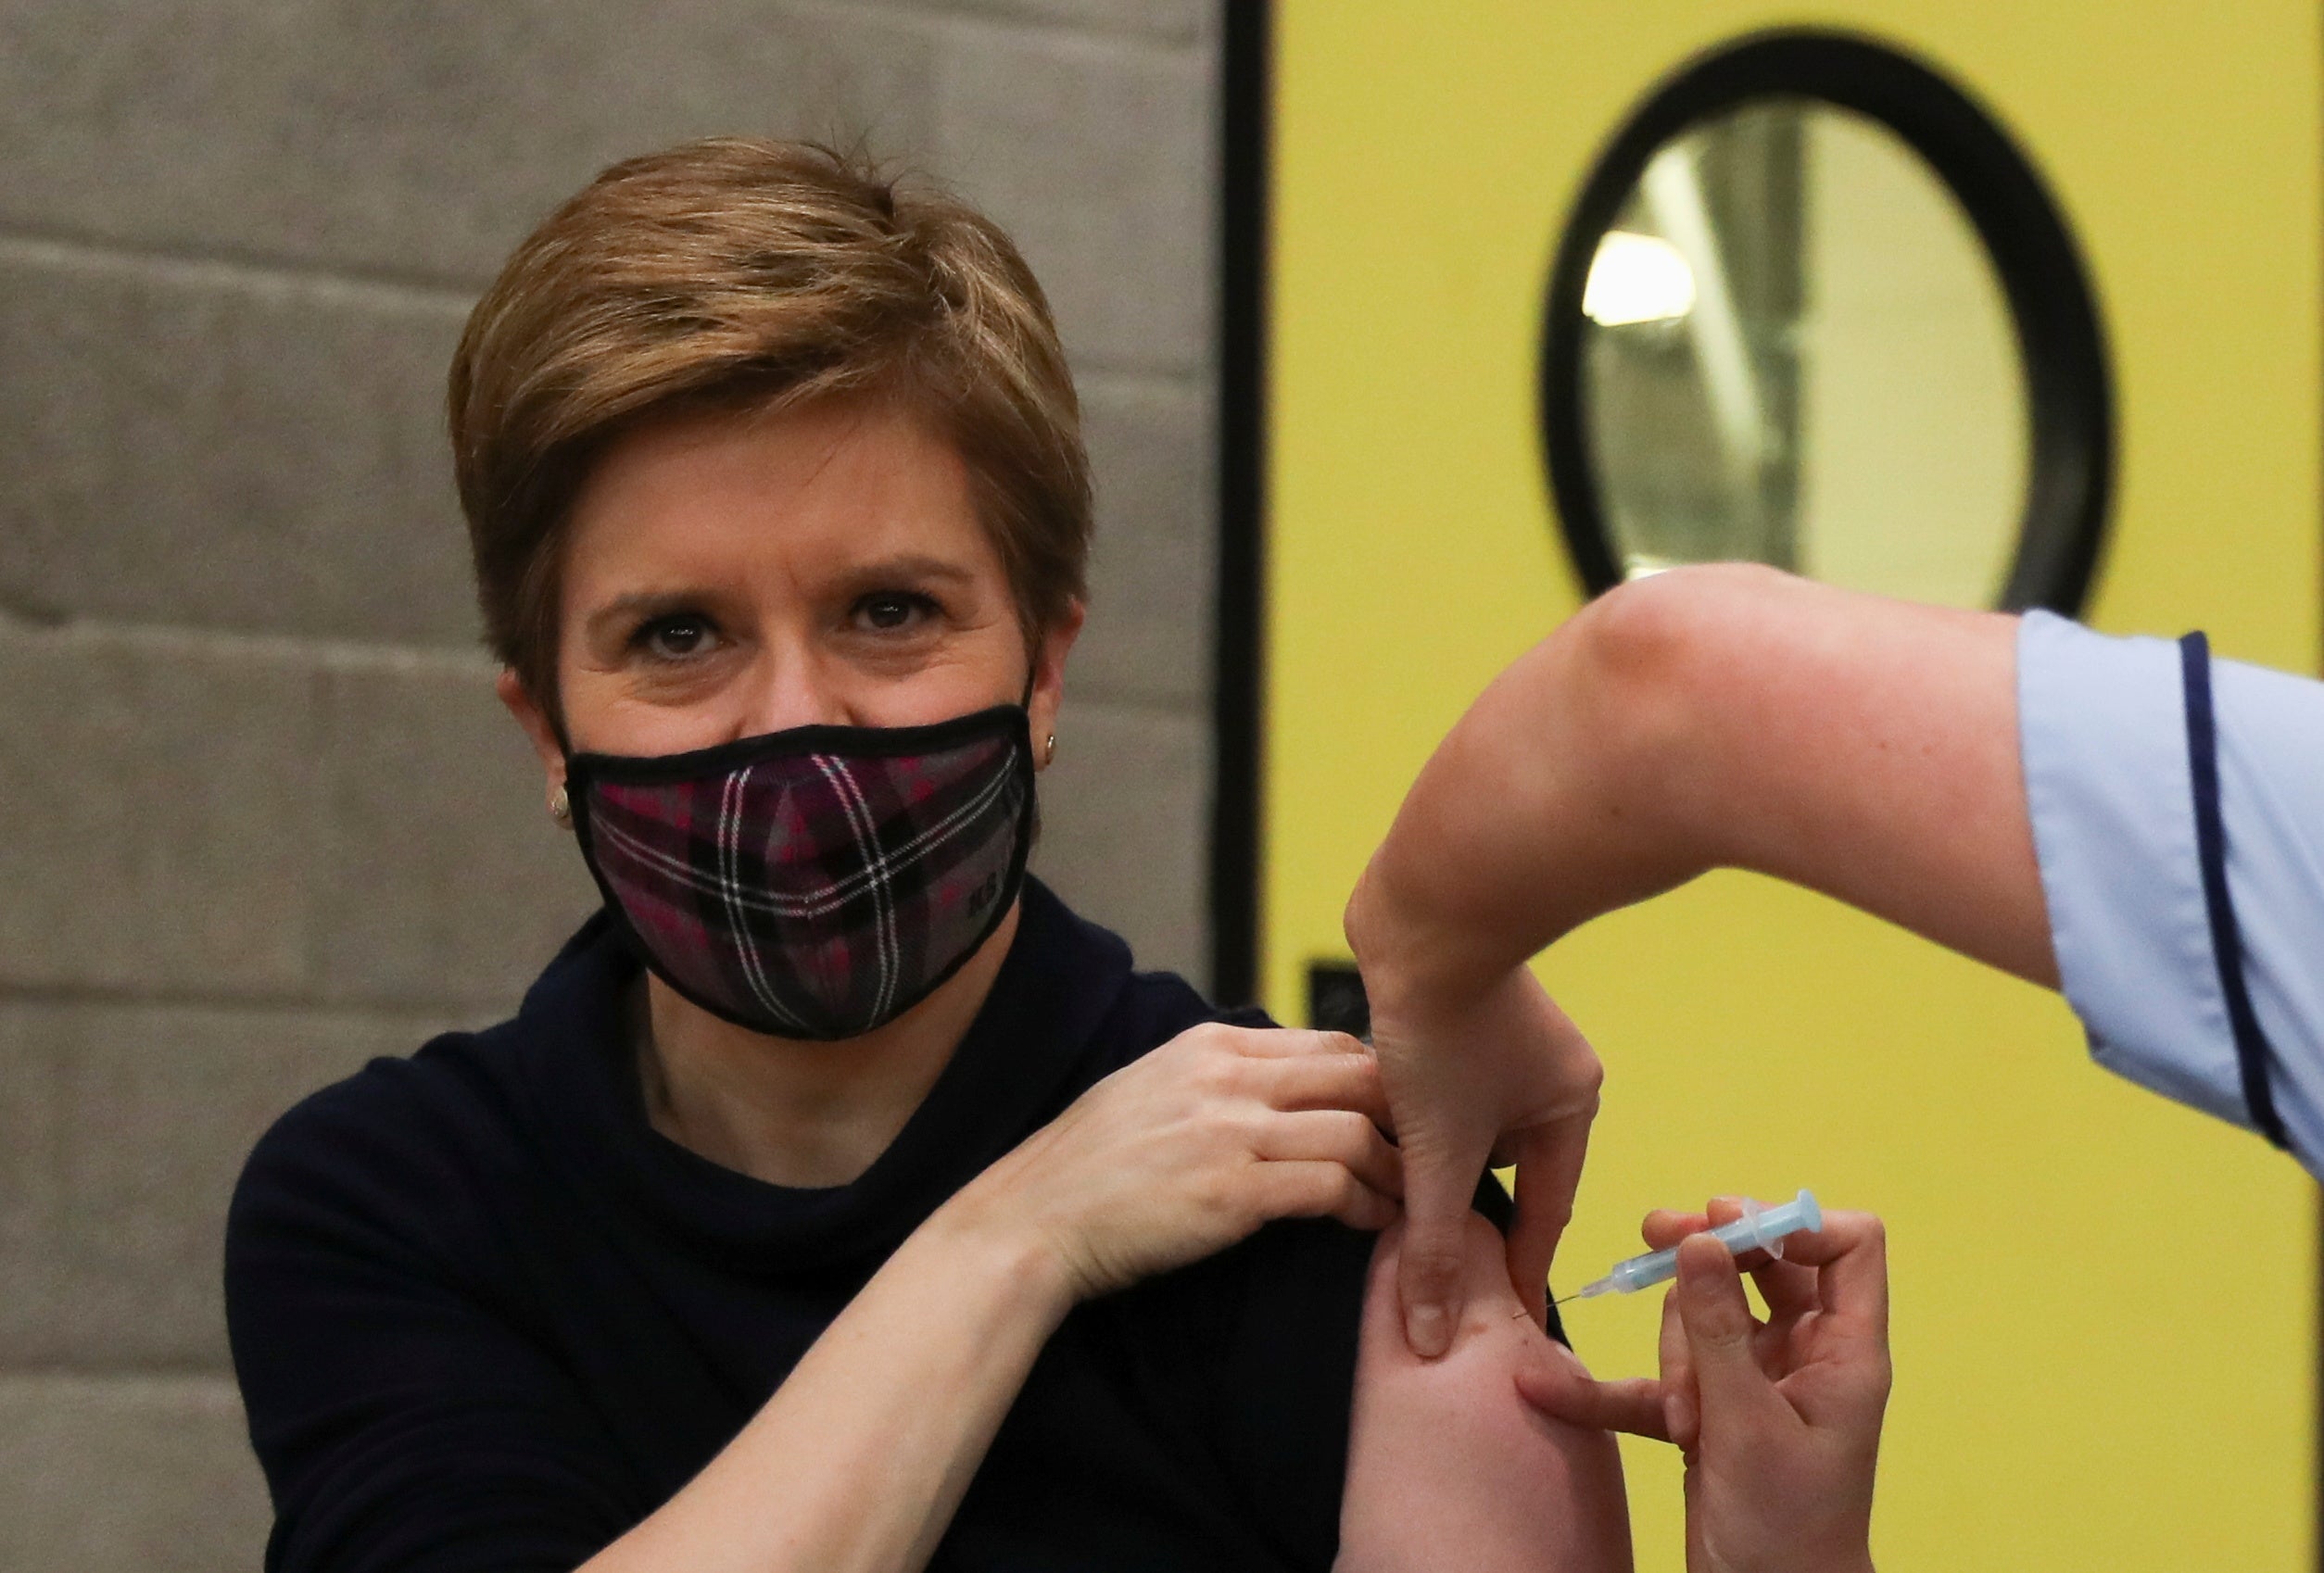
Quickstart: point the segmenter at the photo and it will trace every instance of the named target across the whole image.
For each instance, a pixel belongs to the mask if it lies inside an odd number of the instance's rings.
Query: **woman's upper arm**
[[[1400,1229],[1383,1235],[1373,1257],[1364,1308],[1341,1529],[1340,1573],[1393,1573],[1457,1564],[1469,1573],[1607,1573],[1631,1567],[1628,1519],[1619,1461],[1612,1437],[1549,1420],[1519,1397],[1514,1376],[1529,1361],[1574,1358],[1525,1318],[1507,1278],[1502,1240],[1488,1223],[1473,1215],[1469,1219],[1467,1310],[1449,1353],[1431,1363],[1413,1356],[1402,1334],[1396,1266]]]
[[[462,1212],[381,1156],[379,1131],[350,1129],[328,1093],[287,1115],[252,1154],[230,1212],[225,1257],[230,1340],[254,1444],[267,1475],[277,1516],[266,1560],[271,1573],[570,1568],[623,1530],[639,1509],[613,1471],[600,1425],[551,1358],[436,1268],[412,1221],[415,1210]]]

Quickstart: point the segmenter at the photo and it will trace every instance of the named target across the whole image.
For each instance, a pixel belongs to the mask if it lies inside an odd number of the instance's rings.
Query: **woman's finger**
[[[1788,1258],[1812,1265],[1820,1266],[1833,1264],[1851,1253],[1866,1251],[1876,1255],[1885,1255],[1885,1228],[1878,1215],[1860,1211],[1827,1209],[1822,1213],[1823,1228],[1816,1231],[1803,1231],[1789,1237],[1787,1243],[1797,1248],[1787,1252]]]
[[[1506,1244],[1507,1269],[1521,1303],[1537,1325],[1547,1327],[1546,1286],[1556,1248],[1572,1214],[1572,1200],[1585,1161],[1592,1115],[1586,1114],[1529,1128],[1518,1139],[1514,1219]]]
[[[1825,1210],[1821,1231],[1797,1233],[1787,1240],[1786,1260],[1802,1266],[1818,1269],[1825,1310],[1845,1309],[1863,1315],[1876,1313],[1885,1320],[1888,1297],[1884,1224],[1876,1214],[1856,1211]]]
[[[1743,1198],[1729,1196],[1714,1198],[1706,1205],[1706,1215],[1710,1227],[1716,1228],[1739,1221],[1743,1216]],[[1738,1271],[1748,1273],[1755,1271],[1775,1258],[1758,1247],[1734,1253]]]
[[[1652,1249],[1673,1249],[1685,1238],[1733,1223],[1742,1216],[1739,1198],[1714,1198],[1704,1213],[1683,1213],[1668,1209],[1650,1210],[1642,1224],[1641,1236]],[[1736,1258],[1739,1271],[1752,1271],[1775,1258],[1756,1248],[1738,1253]]]
[[[1664,1294],[1658,1337],[1658,1359],[1664,1397],[1666,1439],[1688,1452],[1695,1447],[1699,1428],[1699,1402],[1695,1384],[1691,1355],[1674,1290]]]
[[[1888,1292],[1884,1224],[1874,1214],[1858,1212],[1825,1213],[1825,1228],[1818,1234],[1794,1237],[1805,1243],[1796,1258],[1801,1265],[1819,1267],[1819,1301],[1823,1311],[1887,1340],[1888,1313]]]
[[[1326,1161],[1340,1164],[1374,1191],[1399,1200],[1403,1193],[1402,1156],[1365,1114],[1344,1110],[1319,1109],[1275,1114],[1268,1118],[1254,1144],[1254,1155],[1269,1162]]]
[[[1819,1271],[1789,1258],[1788,1251],[1785,1260],[1767,1258],[1749,1271],[1769,1312],[1771,1325],[1787,1328],[1801,1317],[1821,1308]]]
[[[1490,1146],[1490,1135],[1405,1126],[1397,1134],[1404,1164],[1406,1231],[1399,1252],[1398,1285],[1408,1346],[1422,1360],[1433,1360],[1447,1353],[1466,1305],[1467,1230],[1478,1178]]]
[[[1378,1231],[1395,1222],[1401,1213],[1397,1202],[1365,1184],[1347,1167],[1329,1160],[1295,1160],[1258,1164],[1248,1172],[1248,1181],[1261,1219],[1329,1216],[1361,1231]]]
[[[1387,1124],[1388,1105],[1376,1063],[1368,1054],[1320,1051],[1312,1054],[1273,1057],[1246,1066],[1252,1094],[1278,1110],[1339,1109],[1358,1111],[1378,1125]]]
[[[1621,1431],[1663,1441],[1671,1441],[1665,1416],[1664,1383],[1646,1378],[1600,1382],[1590,1378],[1575,1361],[1529,1363],[1516,1373],[1515,1381],[1520,1395],[1534,1408],[1551,1418],[1593,1429]]]
[[[1244,1027],[1216,1024],[1207,1029],[1239,1053],[1254,1058],[1278,1059],[1311,1056],[1333,1056],[1370,1060],[1370,1052],[1361,1040],[1345,1033],[1312,1029],[1275,1027]]]
[[[1764,1412],[1782,1403],[1753,1350],[1753,1335],[1759,1325],[1750,1314],[1732,1256],[1712,1243],[1689,1241],[1680,1247],[1678,1277],[1671,1298],[1677,1303],[1690,1358],[1697,1401],[1704,1413],[1715,1408],[1726,1423],[1744,1426],[1754,1411]]]
[[[1688,1235],[1702,1232],[1711,1227],[1706,1215],[1699,1213],[1686,1213],[1657,1208],[1646,1214],[1640,1232],[1644,1242],[1652,1250],[1671,1249]]]

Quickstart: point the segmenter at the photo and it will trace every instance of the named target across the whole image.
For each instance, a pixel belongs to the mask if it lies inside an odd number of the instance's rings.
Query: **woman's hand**
[[[1393,1222],[1400,1183],[1397,1155],[1373,1122],[1383,1107],[1376,1067],[1359,1042],[1338,1034],[1211,1026],[1195,1027],[1105,1078],[954,1196],[903,1242],[817,1340],[755,1418],[685,1490],[588,1565],[591,1573],[655,1569],[910,1569],[925,1566],[1043,1346],[1074,1303],[1221,1251],[1275,1217],[1330,1214],[1364,1229]],[[863,1482],[876,1474],[883,1489],[866,1495]]]
[[[1396,1218],[1402,1186],[1399,1154],[1378,1128],[1385,1112],[1378,1067],[1361,1043],[1343,1034],[1206,1024],[1189,1030],[1093,1086],[1055,1119],[987,1170],[951,1204],[1012,1234],[1026,1230],[1054,1259],[1074,1301],[1086,1300],[1216,1253],[1276,1218],[1330,1215],[1360,1229],[1381,1229]]]
[[[1822,1231],[1789,1236],[1783,1262],[1751,1252],[1739,1260],[1700,1231],[1741,1215],[1737,1202],[1724,1200],[1702,1214],[1651,1213],[1642,1232],[1651,1248],[1680,1247],[1678,1280],[1664,1302],[1660,1380],[1593,1381],[1574,1365],[1545,1365],[1519,1374],[1519,1390],[1546,1414],[1577,1424],[1623,1430],[1675,1443],[1686,1455],[1687,1566],[1691,1573],[1865,1573],[1871,1567],[1868,1539],[1877,1442],[1890,1380],[1885,1235],[1878,1218],[1864,1213],[1825,1213]],[[1771,1312],[1764,1325],[1753,1318],[1740,1286],[1741,1270],[1750,1270]]]

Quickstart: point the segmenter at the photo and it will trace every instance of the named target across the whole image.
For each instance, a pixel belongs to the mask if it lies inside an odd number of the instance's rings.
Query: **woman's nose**
[[[845,724],[849,719],[842,696],[824,665],[805,652],[770,651],[755,673],[738,736],[759,736],[805,725]]]

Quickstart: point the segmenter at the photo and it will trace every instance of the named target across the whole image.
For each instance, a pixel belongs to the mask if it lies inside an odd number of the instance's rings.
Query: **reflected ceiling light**
[[[1657,236],[1610,229],[1598,242],[1585,283],[1583,304],[1585,315],[1603,327],[1676,319],[1687,315],[1697,299],[1695,276],[1678,247]]]

